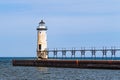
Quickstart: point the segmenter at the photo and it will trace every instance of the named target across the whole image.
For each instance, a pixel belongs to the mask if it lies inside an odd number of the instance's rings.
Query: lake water
[[[98,69],[86,69],[70,68],[58,68],[42,67],[16,67],[12,66],[12,59],[36,59],[34,58],[0,58],[0,80],[120,80],[120,70],[114,70]]]

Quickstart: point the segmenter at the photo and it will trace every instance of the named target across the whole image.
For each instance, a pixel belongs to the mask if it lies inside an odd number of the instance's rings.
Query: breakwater
[[[71,68],[82,68],[97,69],[120,69],[120,61],[118,60],[51,60],[47,59],[45,60],[13,60],[12,62],[14,67],[15,66],[27,66],[42,67],[56,67]]]

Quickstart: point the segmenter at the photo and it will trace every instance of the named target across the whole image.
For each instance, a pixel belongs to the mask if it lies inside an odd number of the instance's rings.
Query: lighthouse
[[[45,26],[45,22],[42,20],[41,20],[38,27],[37,28],[37,55],[38,59],[47,59],[48,58],[47,51],[47,27]]]

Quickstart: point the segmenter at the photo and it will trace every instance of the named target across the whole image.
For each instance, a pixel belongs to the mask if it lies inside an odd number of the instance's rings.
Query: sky
[[[35,57],[36,55],[36,51],[37,33],[36,29],[40,20],[44,20],[48,29],[47,33],[48,39],[48,48],[50,49],[59,48],[74,48],[72,47],[79,48],[84,47],[88,48],[92,47],[101,48],[105,45],[108,49],[112,46],[116,46],[116,48],[120,48],[120,36],[119,38],[120,30],[120,0],[0,0],[0,57]]]

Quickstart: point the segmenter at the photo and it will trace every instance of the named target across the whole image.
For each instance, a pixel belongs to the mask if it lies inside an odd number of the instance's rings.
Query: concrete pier
[[[43,67],[56,67],[71,68],[82,68],[97,69],[120,69],[120,61],[118,60],[113,60],[115,61],[111,60],[14,60],[12,62],[14,67],[15,66],[28,66]]]

